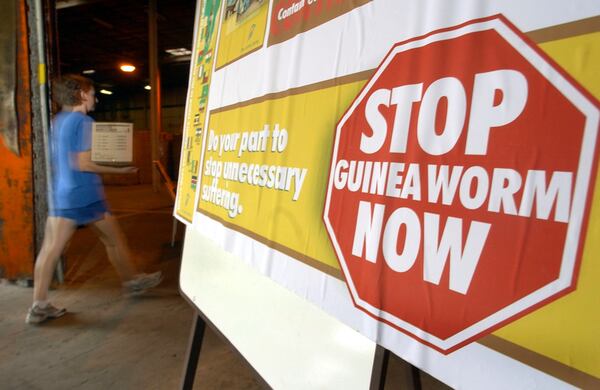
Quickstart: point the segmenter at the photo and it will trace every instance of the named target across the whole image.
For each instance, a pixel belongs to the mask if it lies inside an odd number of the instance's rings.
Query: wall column
[[[151,136],[152,158],[153,161],[160,159],[159,152],[159,134],[162,127],[161,118],[161,98],[160,75],[160,71],[158,63],[158,50],[157,27],[157,0],[149,0],[149,18],[148,22],[149,30],[149,50],[150,82],[151,89],[150,98],[150,130]],[[152,180],[154,191],[158,191],[160,184],[160,179],[159,174],[153,166],[152,173]]]

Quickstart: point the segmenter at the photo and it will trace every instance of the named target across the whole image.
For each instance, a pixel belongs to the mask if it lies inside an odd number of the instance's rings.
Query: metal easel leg
[[[376,346],[376,347],[372,371],[371,377],[370,390],[383,390],[385,385],[390,352],[385,348],[379,345]]]
[[[376,348],[371,378],[370,390],[384,390],[389,362],[390,356],[390,351],[378,345]],[[402,364],[404,382],[401,388],[404,389],[417,390],[421,390],[420,369],[405,361],[403,361]]]
[[[174,247],[175,243],[175,239],[177,231],[178,220],[174,217],[173,218],[172,232],[171,239],[171,247]]]
[[[181,390],[192,390],[196,372],[197,366],[202,345],[205,328],[205,322],[195,311],[194,315],[195,317],[192,326],[188,348],[186,356],[186,361],[182,381]]]

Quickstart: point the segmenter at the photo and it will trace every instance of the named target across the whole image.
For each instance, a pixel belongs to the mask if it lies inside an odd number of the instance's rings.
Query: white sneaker
[[[50,304],[49,304],[44,308],[34,304],[29,310],[25,321],[29,324],[38,324],[48,319],[57,318],[63,316],[66,312],[66,308],[57,308]]]
[[[148,274],[142,273],[134,276],[134,278],[122,284],[125,291],[127,295],[132,296],[143,294],[146,290],[157,286],[163,279],[162,273],[163,272],[159,271],[154,273]]]

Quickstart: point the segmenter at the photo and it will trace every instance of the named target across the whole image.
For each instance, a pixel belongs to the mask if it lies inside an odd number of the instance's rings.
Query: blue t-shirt
[[[52,144],[53,188],[54,208],[65,209],[80,208],[105,199],[100,176],[96,173],[79,171],[77,153],[91,150],[92,126],[93,122],[92,118],[80,112],[63,112],[56,115],[53,121]]]

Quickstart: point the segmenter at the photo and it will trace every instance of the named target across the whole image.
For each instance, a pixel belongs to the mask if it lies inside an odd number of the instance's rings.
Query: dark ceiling
[[[56,15],[58,35],[58,48],[61,73],[79,73],[87,69],[94,69],[95,73],[89,76],[100,86],[121,90],[141,90],[148,82],[149,77],[148,56],[149,51],[148,32],[148,0],[57,0],[56,5]],[[168,49],[183,48],[192,49],[195,0],[157,0],[158,51],[161,74],[161,84],[165,87],[187,85],[190,58],[173,57],[164,51]],[[136,66],[136,71],[130,74],[122,72],[119,67],[124,61]]]

